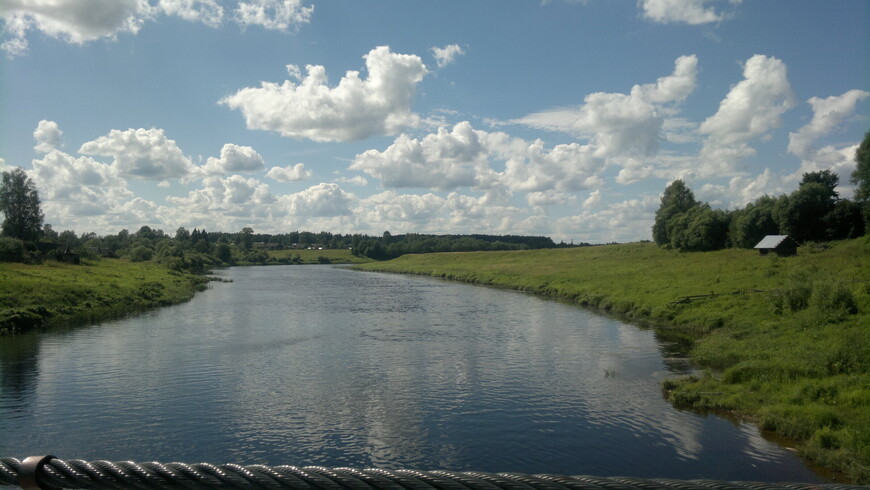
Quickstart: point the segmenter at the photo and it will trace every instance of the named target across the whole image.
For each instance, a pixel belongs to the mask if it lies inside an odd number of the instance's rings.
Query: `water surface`
[[[122,320],[0,339],[0,456],[20,457],[49,453],[65,459],[212,462],[493,471],[772,481],[822,481],[787,450],[763,438],[755,427],[674,409],[661,396],[659,381],[688,369],[684,362],[670,360],[673,348],[652,332],[569,305],[520,293],[416,277],[357,272],[327,265],[232,268],[218,273],[234,282],[214,284],[190,302]]]

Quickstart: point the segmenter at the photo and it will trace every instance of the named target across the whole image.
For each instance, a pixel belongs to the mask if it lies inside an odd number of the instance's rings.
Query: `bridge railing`
[[[731,482],[700,480],[640,479],[636,478],[550,475],[532,475],[513,473],[396,470],[279,466],[223,464],[148,463],[71,460],[67,461],[51,456],[31,456],[22,461],[15,458],[0,458],[0,485],[16,485],[26,490],[64,488],[128,488],[151,489],[188,488],[196,489],[219,488],[259,488],[385,490],[499,490],[554,490],[569,489],[573,490],[598,489],[628,490],[635,489],[727,490],[808,489],[849,490],[862,487],[834,484]]]

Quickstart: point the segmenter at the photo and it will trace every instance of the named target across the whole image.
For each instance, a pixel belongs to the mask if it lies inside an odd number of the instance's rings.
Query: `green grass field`
[[[859,239],[832,244],[828,249],[803,247],[795,258],[762,257],[754,250],[731,249],[713,252],[683,253],[662,249],[651,243],[640,243],[553,250],[407,255],[391,261],[359,265],[359,269],[429,275],[456,280],[524,290],[560,298],[623,315],[642,325],[650,325],[669,335],[692,339],[691,357],[707,373],[701,376],[665,382],[663,389],[677,407],[701,410],[722,410],[759,423],[762,428],[793,439],[802,455],[815,463],[841,473],[857,483],[870,483],[870,242],[870,235]]]
[[[362,257],[354,256],[350,249],[332,249],[318,250],[296,249],[290,249],[288,250],[273,250],[268,252],[269,258],[282,259],[291,259],[298,255],[302,264],[316,264],[320,263],[319,258],[324,257],[330,260],[330,263],[337,264],[360,264],[373,261],[366,257]]]
[[[149,308],[177,303],[190,299],[197,289],[203,289],[206,277],[176,272],[159,265],[143,262],[134,263],[118,259],[102,259],[98,261],[83,261],[82,265],[73,265],[51,261],[36,266],[17,263],[0,263],[0,333],[7,333],[45,325],[93,321],[119,316]]]

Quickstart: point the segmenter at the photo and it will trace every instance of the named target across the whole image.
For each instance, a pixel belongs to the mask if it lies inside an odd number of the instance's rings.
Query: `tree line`
[[[353,255],[368,257],[377,260],[386,260],[409,254],[446,252],[521,250],[566,247],[564,243],[556,244],[551,238],[542,236],[490,235],[479,234],[467,235],[437,235],[415,234],[392,235],[386,231],[382,237],[369,237],[358,242],[353,248]]]
[[[208,231],[204,229],[179,227],[172,236],[159,229],[143,226],[133,233],[126,229],[114,234],[99,236],[91,231],[77,235],[74,230],[55,231],[51,224],[43,224],[44,216],[40,208],[41,203],[35,185],[22,168],[4,172],[0,192],[0,210],[5,218],[0,229],[0,261],[39,262],[48,258],[64,259],[70,256],[88,258],[113,257],[126,258],[132,261],[154,261],[175,270],[202,272],[217,266],[244,264],[263,264],[279,261],[269,256],[266,251],[288,249],[351,249],[353,254],[378,260],[394,258],[404,254],[455,251],[512,250],[557,247],[551,238],[543,236],[445,235],[406,234],[393,236],[387,231],[381,236],[299,231],[280,234],[255,233],[249,226],[236,233]]]
[[[410,253],[538,249],[570,246],[554,243],[549,237],[505,235],[438,235],[416,234],[393,235],[386,231],[380,236],[299,231],[280,234],[257,234],[249,226],[234,234],[179,227],[172,236],[144,225],[133,233],[125,229],[114,235],[99,236],[94,233],[77,234],[72,230],[56,232],[50,224],[44,224],[37,188],[22,168],[3,172],[0,187],[0,211],[5,216],[0,229],[0,261],[39,261],[52,255],[75,254],[87,257],[124,257],[134,261],[156,261],[174,269],[200,272],[214,266],[270,262],[268,250],[297,248],[351,249],[355,255],[384,260]],[[682,180],[676,180],[666,188],[652,228],[653,239],[657,244],[685,251],[714,250],[731,246],[750,248],[768,234],[787,234],[799,242],[836,240],[861,236],[870,229],[870,134],[868,130],[856,153],[856,168],[850,179],[856,187],[854,200],[841,199],[836,190],[840,179],[830,170],[805,173],[796,191],[776,197],[764,196],[740,209],[731,211],[714,209],[707,203],[700,202]]]
[[[741,209],[730,211],[714,209],[708,204],[696,200],[693,193],[682,180],[676,180],[665,189],[652,229],[653,240],[660,245],[683,251],[705,251],[729,247],[752,248],[766,235],[788,235],[799,243],[828,241],[860,237],[870,230],[870,132],[868,130],[855,155],[856,168],[849,180],[857,186],[853,200],[840,198],[836,189],[840,178],[829,170],[804,173],[798,189],[791,193],[775,197],[765,195]]]

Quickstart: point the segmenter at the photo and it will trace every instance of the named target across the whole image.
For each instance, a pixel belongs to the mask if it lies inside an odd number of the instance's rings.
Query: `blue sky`
[[[257,232],[326,231],[337,233],[470,233],[547,235],[557,240],[593,242],[647,240],[660,195],[669,182],[682,177],[699,198],[721,208],[739,208],[763,195],[794,191],[803,172],[832,168],[840,177],[840,195],[850,197],[855,148],[870,127],[870,3],[863,0],[815,1],[787,0],[385,1],[331,0],[9,0],[0,5],[0,167],[23,166],[38,186],[46,219],[55,229],[106,234],[147,225],[172,233],[178,226],[235,232],[248,225]]]

